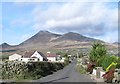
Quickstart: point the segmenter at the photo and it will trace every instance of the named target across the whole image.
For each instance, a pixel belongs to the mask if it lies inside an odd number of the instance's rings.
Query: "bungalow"
[[[48,61],[53,62],[64,62],[65,58],[60,55],[57,55],[53,53],[47,53],[47,57]]]
[[[24,56],[23,57],[22,59],[21,57],[21,61],[26,61],[24,62],[33,61],[47,61],[47,57],[42,53],[37,51],[33,51],[29,52],[26,52]]]
[[[57,60],[57,55],[52,53],[47,53],[47,57],[48,61],[52,62],[56,62]]]
[[[9,56],[9,61],[16,61],[20,60],[23,56],[15,53],[15,54]]]

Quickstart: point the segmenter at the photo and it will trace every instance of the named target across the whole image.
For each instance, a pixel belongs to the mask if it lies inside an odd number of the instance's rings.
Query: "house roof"
[[[57,55],[53,53],[47,53],[47,57],[56,57]]]
[[[36,51],[29,51],[30,52],[26,52],[24,55],[25,58],[31,58],[32,54],[33,55]],[[45,59],[47,59],[47,57],[41,52],[39,52],[37,51],[41,56]],[[32,57],[32,58],[36,58],[37,57]]]
[[[21,55],[16,53],[11,55],[9,56],[23,56]]]
[[[25,51],[24,58],[29,58],[36,52],[34,51],[27,51],[26,53]]]
[[[37,52],[45,59],[47,59],[47,57],[41,52]]]

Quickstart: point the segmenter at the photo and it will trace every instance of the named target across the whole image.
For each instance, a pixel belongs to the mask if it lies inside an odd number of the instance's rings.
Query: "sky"
[[[0,3],[0,12],[1,10],[0,17],[0,37],[3,39],[0,39],[0,44],[4,43],[5,42],[12,45],[16,45],[19,44],[34,35],[41,30],[44,30],[49,31],[54,33],[63,34],[69,32],[74,32],[90,37],[102,40],[110,43],[118,41],[118,4],[117,0],[104,0],[98,1],[100,2],[94,0],[90,2],[90,0],[89,1],[87,0],[84,2],[76,0],[68,0],[70,1],[65,0],[63,1],[61,0],[61,2],[53,0],[48,2],[47,0],[44,1],[42,0],[39,2],[35,1],[33,2],[29,0],[30,1],[19,0],[15,0],[11,1],[11,0],[6,1],[2,0],[2,3]]]

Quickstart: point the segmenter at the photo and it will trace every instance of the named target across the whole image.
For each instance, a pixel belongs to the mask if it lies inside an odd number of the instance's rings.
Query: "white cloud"
[[[118,31],[113,32],[111,31],[112,32],[107,32],[106,34],[102,36],[96,37],[95,38],[103,40],[103,41],[113,43],[114,42],[118,42]]]
[[[78,32],[84,35],[93,36],[101,36],[106,35],[107,32],[110,32],[114,30],[116,31],[118,27],[117,28],[118,20],[118,9],[116,8],[112,8],[108,7],[107,3],[92,3],[86,2],[88,3],[67,3],[53,4],[49,6],[46,10],[42,10],[38,5],[32,12],[34,18],[35,24],[33,26],[34,28],[42,30],[50,30],[58,32],[64,32],[73,31]],[[114,38],[111,33],[111,37],[109,38]],[[106,36],[107,39],[110,36]],[[116,4],[117,6],[117,3]]]
[[[118,2],[120,0],[1,0],[1,2]]]

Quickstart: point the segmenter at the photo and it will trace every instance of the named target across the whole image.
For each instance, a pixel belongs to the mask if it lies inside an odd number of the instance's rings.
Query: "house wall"
[[[14,54],[10,56],[9,57],[10,62],[11,61],[15,60],[19,60],[22,56],[18,54]]]
[[[56,57],[47,57],[48,61],[55,62],[56,61]]]
[[[105,74],[105,71],[100,71],[100,78],[103,78],[102,75]],[[96,75],[96,71],[97,70],[93,69],[93,73],[92,74],[96,76],[97,74]]]
[[[63,56],[61,60],[60,61],[60,62],[64,62],[65,58]]]
[[[35,62],[36,60],[37,62],[39,57],[39,61],[44,61],[43,60],[43,58],[37,51],[30,57],[36,57],[38,59],[35,59]]]
[[[28,62],[30,58],[22,58],[18,61]]]
[[[27,62],[31,61],[35,62],[38,61],[38,58],[21,58],[19,61]],[[39,61],[40,61],[40,60],[39,59]]]

